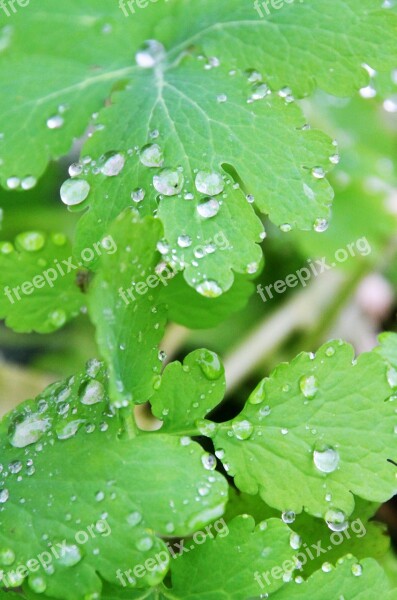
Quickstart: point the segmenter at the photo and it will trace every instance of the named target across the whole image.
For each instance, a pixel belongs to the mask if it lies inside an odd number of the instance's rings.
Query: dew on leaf
[[[331,448],[326,448],[322,450],[314,450],[313,455],[313,461],[315,465],[318,470],[324,473],[330,473],[334,472],[337,468],[339,464],[340,459],[339,455],[337,451]]]
[[[225,94],[219,94],[217,97],[217,102],[219,103],[223,103],[227,101],[227,95]]]
[[[139,203],[140,202],[144,199],[145,195],[145,190],[142,188],[136,188],[131,194],[131,198],[135,203]]]
[[[156,40],[151,39],[144,42],[140,49],[136,52],[135,58],[137,65],[142,68],[152,68],[158,64],[165,56],[165,49],[163,45]]]
[[[32,231],[22,233],[17,236],[15,241],[17,246],[18,247],[29,252],[35,252],[40,250],[44,247],[45,243],[45,236],[40,232]]]
[[[146,536],[137,541],[136,546],[137,550],[142,551],[149,551],[153,546],[153,540],[150,536]]]
[[[21,182],[21,188],[24,190],[29,190],[33,188],[37,183],[37,179],[33,176],[28,176],[24,178],[23,178]]]
[[[74,419],[74,420],[63,422],[58,423],[56,427],[56,434],[59,440],[64,440],[69,439],[74,436],[85,421],[84,419]]]
[[[122,153],[118,152],[109,152],[102,158],[100,172],[106,176],[114,177],[118,175],[122,170],[125,164],[125,157]]]
[[[8,489],[4,488],[0,490],[0,504],[5,504],[9,498],[9,493]]]
[[[69,206],[77,205],[84,201],[87,197],[90,191],[90,184],[86,181],[82,179],[68,179],[62,184],[60,192],[62,202]]]
[[[318,179],[322,179],[324,178],[326,173],[322,167],[314,167],[311,172],[314,178]]]
[[[317,380],[314,375],[307,375],[309,376],[304,376],[300,378],[299,385],[300,389],[304,396],[309,399],[313,399],[318,391],[318,384]]]
[[[62,327],[66,322],[67,318],[67,316],[64,310],[62,309],[52,311],[49,315],[49,320],[52,325],[58,328]]]
[[[254,428],[252,423],[246,419],[235,419],[232,423],[232,429],[237,439],[241,440],[245,440],[251,437]]]
[[[184,181],[184,176],[180,171],[173,169],[163,169],[158,175],[153,176],[153,184],[155,189],[160,193],[166,196],[172,196],[176,195],[180,193],[182,189]]]
[[[196,291],[203,296],[210,298],[215,298],[220,296],[223,292],[222,288],[220,287],[218,283],[212,280],[207,280],[195,286]]]
[[[267,379],[263,379],[249,396],[248,401],[251,404],[259,404],[263,402],[265,400],[266,396],[265,387]]]
[[[91,380],[85,387],[83,391],[82,395],[80,399],[81,403],[87,405],[92,405],[100,402],[104,400],[105,394],[105,390],[103,384],[96,380]]]
[[[363,570],[361,565],[357,563],[355,563],[354,565],[353,563],[351,570],[353,575],[357,577],[362,575]]]
[[[203,455],[202,454],[201,460],[203,465],[206,470],[214,470],[216,467],[217,462],[215,457],[211,454],[207,453]]]
[[[141,152],[139,157],[141,162],[144,166],[151,167],[161,167],[164,162],[164,156],[162,150],[158,144],[151,144],[144,147]]]
[[[224,181],[221,175],[215,172],[199,171],[196,176],[195,180],[195,184],[198,191],[208,196],[211,196],[219,194],[224,190]]]
[[[8,177],[6,184],[7,182],[7,187],[10,189],[17,189],[20,185],[21,182],[19,177],[14,176],[9,178]]]
[[[329,528],[333,531],[341,531],[345,530],[348,526],[348,522],[345,514],[343,511],[336,509],[331,509],[326,512],[325,516],[325,520]]]
[[[142,515],[140,512],[136,511],[134,511],[127,516],[127,523],[131,526],[135,526],[139,524],[142,520]]]
[[[258,84],[254,85],[250,99],[254,101],[256,101],[265,98],[270,92],[269,88],[266,84],[262,83],[256,83]]]
[[[201,203],[197,205],[197,211],[200,216],[205,219],[214,217],[218,214],[220,207],[219,202],[214,198],[207,198]]]
[[[0,548],[0,565],[3,566],[8,566],[12,565],[15,561],[16,557],[15,558],[15,554],[12,549],[8,548]]]
[[[51,423],[48,418],[44,418],[38,414],[28,414],[26,415],[17,415],[11,424],[8,432],[10,444],[17,448],[23,448],[38,441],[50,427]]]
[[[180,235],[177,240],[178,246],[182,248],[186,248],[191,246],[192,242],[191,238],[187,235]]]
[[[302,539],[301,538],[297,533],[293,532],[292,532],[290,536],[290,545],[292,549],[297,550],[299,549],[302,543]]]
[[[203,373],[208,380],[213,381],[219,379],[224,372],[223,367],[217,354],[211,351],[204,349],[200,351],[197,361]]]
[[[70,567],[74,566],[81,561],[82,555],[81,551],[77,545],[73,544],[66,544],[68,545],[63,544],[60,557],[56,561],[63,566]]]
[[[45,579],[41,576],[37,575],[30,575],[28,579],[28,584],[31,590],[36,593],[40,594],[45,592],[47,588],[47,584]]]
[[[83,171],[83,167],[81,163],[72,163],[69,167],[68,172],[71,178],[72,177],[76,177],[80,175]]]
[[[289,524],[293,523],[295,520],[295,516],[296,518],[295,512],[288,510],[282,513],[281,517],[284,523]]]
[[[319,233],[325,232],[328,228],[328,222],[326,219],[318,218],[315,222],[313,227],[314,231],[318,232]]]
[[[338,164],[340,161],[340,155],[336,153],[329,157],[330,162],[333,164]]]
[[[284,233],[290,232],[292,228],[291,225],[286,223],[287,224],[284,224],[280,225],[280,230]]]
[[[62,127],[64,123],[64,119],[61,115],[57,114],[47,119],[46,124],[48,128],[48,129],[53,130],[58,129]]]

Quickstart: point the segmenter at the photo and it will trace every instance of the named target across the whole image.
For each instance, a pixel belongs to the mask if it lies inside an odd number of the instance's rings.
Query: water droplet
[[[137,188],[131,193],[131,197],[134,202],[137,203],[141,202],[144,199],[145,195],[145,190],[142,188]]]
[[[9,467],[9,471],[13,474],[16,474],[20,472],[21,471],[23,466],[21,461],[17,460],[10,463],[8,469]]]
[[[267,379],[263,379],[257,386],[254,390],[250,395],[248,399],[248,402],[255,405],[255,404],[259,404],[263,402],[265,400],[266,396],[265,389],[265,385],[267,381]]]
[[[329,225],[327,220],[326,219],[318,218],[315,222],[313,227],[316,232],[323,232],[327,230]]]
[[[221,295],[223,292],[218,283],[212,280],[206,280],[195,287],[197,292],[203,296],[210,298],[215,298]]]
[[[198,191],[209,196],[220,194],[224,189],[224,182],[222,177],[219,173],[211,172],[199,171],[196,176],[195,180],[195,184]]]
[[[250,98],[254,101],[256,101],[265,98],[270,92],[269,87],[264,83],[257,83],[253,88],[252,93]]]
[[[66,322],[67,318],[67,316],[64,310],[62,309],[52,311],[49,315],[49,322],[55,327],[59,328],[63,326]]]
[[[331,357],[335,355],[335,349],[331,346],[326,349],[325,353],[327,357]]]
[[[314,450],[313,455],[313,460],[316,467],[319,471],[326,473],[330,473],[334,472],[337,468],[339,464],[340,459],[339,455],[337,451],[331,448],[327,448],[322,450]]]
[[[15,561],[15,554],[12,549],[6,548],[1,548],[0,551],[0,565],[4,566],[8,566],[12,565]]]
[[[201,203],[197,207],[197,211],[199,215],[203,218],[211,218],[217,215],[220,209],[220,205],[218,201],[214,198],[207,198]]]
[[[64,440],[69,439],[75,435],[81,426],[81,425],[85,423],[85,419],[76,419],[71,421],[63,422],[58,423],[56,429],[56,433],[59,440]]]
[[[318,391],[318,384],[317,380],[313,374],[308,376],[304,376],[300,379],[299,384],[300,389],[305,397],[309,399],[313,399]]]
[[[7,179],[7,187],[10,189],[17,189],[20,185],[20,179],[17,177],[14,176]]]
[[[237,419],[232,422],[232,429],[237,439],[241,440],[245,440],[251,437],[254,428],[251,422],[246,419]]]
[[[341,531],[345,530],[348,526],[348,522],[345,514],[343,511],[336,509],[331,509],[326,512],[325,516],[325,520],[329,528],[333,531]]]
[[[163,45],[159,42],[151,39],[144,42],[144,43],[135,55],[135,59],[138,66],[142,68],[152,68],[158,64],[165,56],[165,49]]]
[[[181,191],[183,186],[184,180],[183,174],[180,171],[172,169],[163,169],[160,174],[153,177],[153,184],[155,189],[160,193],[166,196],[173,196],[179,194]]]
[[[0,504],[2,504],[6,503],[9,498],[9,491],[6,489],[4,488],[0,490]]]
[[[28,176],[21,180],[21,188],[24,190],[29,190],[33,188],[37,183],[37,179],[33,176]]]
[[[333,568],[332,564],[328,562],[324,562],[321,567],[322,571],[326,573],[330,572]]]
[[[197,361],[203,373],[207,379],[213,381],[218,379],[224,374],[224,369],[222,364],[217,354],[211,351],[203,349],[201,350]]]
[[[259,264],[256,262],[251,262],[253,263],[249,263],[246,268],[246,272],[249,274],[254,274],[258,271],[259,267]]]
[[[62,184],[60,192],[62,202],[67,205],[71,206],[79,204],[84,201],[87,197],[90,191],[90,184],[86,181],[82,179],[68,179]]]
[[[362,575],[363,570],[361,565],[357,563],[355,564],[353,564],[351,570],[353,575],[357,577]]]
[[[30,414],[26,415],[17,415],[11,424],[9,430],[9,438],[11,445],[17,448],[23,448],[38,441],[50,427],[51,423],[49,419],[42,418],[39,414]]]
[[[31,574],[28,579],[28,584],[31,590],[36,593],[40,594],[46,591],[47,587],[47,585],[45,579],[41,576],[37,575],[33,575]]]
[[[217,102],[219,103],[223,103],[227,101],[227,95],[225,94],[219,94],[217,97]]]
[[[136,511],[134,511],[127,516],[127,523],[131,526],[135,526],[139,524],[142,520],[142,516],[140,512]]]
[[[162,150],[158,144],[152,144],[145,146],[142,150],[140,154],[140,161],[144,166],[151,167],[161,167],[164,162],[164,158]]]
[[[78,546],[74,544],[70,544],[68,545],[63,545],[62,547],[61,554],[57,562],[62,565],[67,567],[71,567],[75,565],[82,560],[82,554]]]
[[[72,177],[80,176],[83,171],[83,165],[80,163],[72,163],[69,167],[68,171],[71,178]]]
[[[206,454],[202,455],[201,460],[203,465],[206,470],[214,470],[216,467],[217,462],[215,456],[211,454],[207,453],[204,453]]]
[[[191,246],[192,242],[191,238],[187,235],[180,235],[178,238],[177,242],[179,247],[184,248]]]
[[[314,178],[315,177],[317,179],[322,179],[324,178],[326,173],[322,167],[314,167],[311,172]]]
[[[397,388],[397,370],[392,367],[390,367],[387,372],[387,379],[390,386],[393,389]]]
[[[333,164],[339,164],[340,160],[340,155],[336,153],[329,157],[330,162]]]
[[[64,122],[64,118],[60,115],[58,114],[48,118],[46,123],[48,128],[52,130],[61,128],[63,126]]]
[[[104,400],[105,394],[105,390],[103,385],[99,381],[95,380],[92,380],[87,383],[85,387],[82,395],[80,399],[81,403],[87,405],[92,405],[100,402]]]
[[[140,551],[149,551],[153,546],[153,541],[151,537],[147,536],[146,536],[142,538],[136,543],[136,548]]]
[[[17,246],[21,249],[25,250],[29,252],[35,252],[40,250],[44,247],[45,243],[45,236],[39,232],[31,231],[22,233],[17,236],[15,241]]]
[[[118,175],[124,167],[125,163],[125,157],[122,153],[118,152],[110,152],[102,157],[101,162],[101,166],[100,170],[103,175],[113,177]]]
[[[296,518],[295,512],[291,511],[287,510],[289,511],[284,511],[281,516],[282,519],[284,523],[289,524],[293,523],[295,520],[295,516]]]
[[[290,536],[290,545],[292,549],[297,550],[301,547],[302,541],[301,537],[296,533],[294,532],[292,532]]]
[[[288,232],[290,232],[292,228],[290,224],[287,223],[285,224],[280,225],[280,230],[285,233]]]

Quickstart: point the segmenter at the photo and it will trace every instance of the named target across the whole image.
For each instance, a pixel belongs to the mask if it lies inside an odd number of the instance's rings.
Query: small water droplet
[[[145,195],[145,190],[142,188],[137,188],[131,193],[131,197],[134,202],[137,203],[141,202],[144,199]]]
[[[104,400],[105,394],[105,390],[103,385],[97,380],[93,379],[86,384],[83,391],[82,395],[80,399],[81,403],[87,405],[92,405],[100,402]]]
[[[48,128],[52,130],[58,129],[62,127],[64,123],[64,118],[60,115],[58,114],[48,118],[46,123]]]
[[[131,526],[135,526],[139,524],[142,520],[142,515],[140,512],[136,511],[134,511],[127,516],[127,523]]]
[[[17,189],[20,185],[20,179],[17,177],[13,176],[13,177],[8,178],[6,184],[7,182],[7,187],[10,189]]]
[[[30,252],[35,252],[40,250],[44,247],[45,243],[45,237],[41,232],[30,231],[19,234],[16,238],[15,242],[18,247],[23,250]]]
[[[125,164],[125,157],[122,153],[118,152],[110,152],[102,157],[100,170],[102,174],[106,176],[113,177],[118,175],[122,170]]]
[[[296,518],[295,512],[288,510],[289,511],[284,511],[281,516],[282,519],[284,523],[289,524],[293,523],[295,520],[295,516]]]
[[[28,176],[24,178],[23,178],[21,182],[21,188],[24,190],[29,190],[36,186],[37,182],[37,179],[33,176]]]
[[[246,419],[235,419],[232,424],[232,429],[237,439],[241,440],[245,440],[251,437],[254,428],[251,422]]]
[[[336,509],[331,509],[326,512],[325,516],[325,520],[329,528],[333,531],[341,531],[345,530],[348,526],[348,522],[345,514],[343,511]]]
[[[192,243],[192,242],[191,238],[187,235],[180,235],[178,238],[177,242],[179,247],[184,248],[190,247]]]
[[[325,231],[327,230],[329,225],[327,220],[326,219],[318,218],[315,222],[313,227],[315,231],[320,233]]]
[[[161,167],[164,162],[164,158],[162,150],[158,144],[149,144],[143,148],[140,154],[140,161],[144,166],[151,167]]]
[[[165,56],[165,49],[163,45],[156,40],[150,39],[145,42],[138,51],[135,56],[135,59],[138,66],[142,68],[152,68],[158,64]]]
[[[324,178],[326,173],[322,167],[314,167],[311,172],[314,178],[318,179],[322,179]]]
[[[197,292],[203,296],[210,298],[214,298],[218,297],[223,293],[222,289],[218,284],[218,283],[212,280],[206,280],[195,287]]]

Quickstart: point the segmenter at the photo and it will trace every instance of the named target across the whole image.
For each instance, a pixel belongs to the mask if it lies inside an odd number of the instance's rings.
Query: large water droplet
[[[329,528],[333,531],[342,531],[346,529],[348,525],[348,521],[347,521],[345,513],[343,511],[336,509],[331,509],[326,512],[325,516],[325,520]]]
[[[259,404],[263,402],[264,401],[266,397],[265,390],[265,386],[267,379],[265,379],[261,381],[250,395],[248,399],[248,402],[255,405],[255,404]]]
[[[37,180],[34,176],[28,176],[21,180],[21,188],[24,190],[29,190],[36,186]]]
[[[252,434],[254,429],[252,423],[246,419],[237,419],[233,421],[232,426],[233,431],[237,439],[241,440],[245,440],[249,438]]]
[[[105,391],[104,387],[100,382],[95,380],[90,380],[87,384],[84,389],[83,393],[80,400],[82,404],[88,405],[92,405],[100,402],[104,399],[105,395]]]
[[[116,176],[120,173],[124,166],[125,162],[125,157],[122,153],[118,152],[110,152],[103,156],[102,161],[101,160],[102,165],[100,169],[101,173],[109,177]]]
[[[144,41],[144,43],[138,51],[135,56],[136,62],[139,67],[144,68],[152,68],[158,64],[165,56],[165,49],[163,45],[156,40],[151,40]]]
[[[219,379],[222,375],[224,371],[223,366],[217,354],[208,350],[201,350],[197,361],[203,373],[207,379],[211,380],[215,380]]]
[[[9,430],[9,440],[12,446],[19,448],[23,448],[38,441],[51,426],[50,420],[45,418],[38,414],[28,414],[30,415],[17,416],[11,424]]]
[[[212,198],[207,198],[206,200],[197,206],[197,211],[199,215],[203,218],[211,218],[217,215],[219,211],[220,207],[219,203],[216,199]]]
[[[211,196],[219,194],[224,190],[224,180],[220,174],[215,172],[211,172],[199,171],[196,176],[195,180],[195,184],[198,191],[206,195]]]
[[[314,450],[313,455],[313,460],[316,467],[319,471],[326,473],[330,473],[334,472],[337,468],[339,464],[340,459],[339,455],[337,451],[331,448],[327,448],[323,450]]]
[[[0,504],[2,504],[6,503],[9,497],[9,491],[6,489],[4,488],[0,490]]]
[[[164,158],[162,150],[158,144],[152,144],[145,146],[142,150],[140,154],[140,161],[144,166],[151,167],[162,167],[164,160]]]
[[[71,567],[77,564],[82,559],[82,555],[81,551],[77,545],[73,544],[63,545],[62,547],[61,554],[57,562],[62,565],[67,567]]]
[[[62,184],[60,192],[62,202],[69,206],[77,205],[84,201],[87,197],[90,191],[90,184],[86,181],[82,179],[68,179]]]
[[[184,181],[184,176],[180,171],[172,169],[163,169],[158,175],[153,176],[153,184],[155,189],[160,193],[166,196],[172,196],[176,195],[180,193],[182,189]]]
[[[21,180],[20,182],[20,178],[14,176],[7,179],[7,187],[10,189],[16,189],[20,186]]]
[[[309,399],[313,399],[318,391],[318,384],[317,380],[313,374],[308,376],[304,376],[300,379],[299,384],[301,390],[304,396]]]

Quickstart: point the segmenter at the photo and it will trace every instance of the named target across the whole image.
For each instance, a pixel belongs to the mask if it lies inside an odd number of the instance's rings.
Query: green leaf
[[[33,4],[12,14],[12,21],[3,28],[1,34],[1,68],[4,90],[0,105],[0,130],[4,135],[2,182],[13,176],[23,177],[42,174],[49,159],[66,154],[74,138],[84,133],[92,113],[100,109],[114,86],[121,85],[135,75],[134,54],[143,41],[150,38],[160,39],[167,47],[170,62],[193,44],[208,56],[218,56],[225,68],[256,68],[262,70],[265,81],[275,90],[289,85],[297,95],[306,95],[317,85],[332,93],[346,96],[366,83],[368,77],[361,65],[366,62],[376,69],[385,70],[395,67],[396,14],[381,9],[381,0],[335,0],[331,11],[328,0],[307,0],[303,3],[294,2],[256,11],[252,3],[242,3],[238,0],[194,3],[188,0],[151,3],[143,10],[135,6],[132,14],[124,2],[121,9],[116,1],[111,7],[105,0],[87,0],[83,6],[75,0],[66,4],[42,0],[38,6]],[[60,128],[51,129],[46,126],[47,119],[58,115],[65,120]]]
[[[373,600],[376,596],[386,600],[391,600],[396,597],[388,581],[385,572],[374,559],[365,559],[359,563],[353,558],[346,558],[341,561],[337,568],[326,572],[320,570],[313,574],[308,580],[301,583],[292,582],[286,585],[272,597],[276,600],[313,600],[324,600],[324,590],[326,590],[327,598],[347,598],[351,600]]]
[[[106,378],[99,363],[93,360],[87,367],[87,371],[64,382],[52,385],[35,400],[26,402],[0,422],[0,447],[3,469],[0,475],[0,560],[6,575],[45,552],[50,553],[58,549],[59,556],[43,555],[50,565],[46,571],[43,567],[29,575],[29,584],[35,592],[38,588],[37,577],[42,579],[40,584],[49,596],[74,600],[101,590],[101,578],[119,584],[118,570],[126,571],[163,551],[163,565],[145,573],[137,582],[137,588],[155,585],[163,579],[169,562],[169,556],[164,543],[155,535],[183,537],[191,534],[222,514],[227,495],[227,485],[222,475],[207,469],[202,448],[194,442],[187,445],[175,436],[141,433],[133,439],[127,439],[121,432],[119,418],[109,409]],[[64,539],[69,551],[59,549]]]
[[[233,600],[238,600],[259,596],[260,590],[254,574],[285,564],[286,571],[293,571],[295,567],[292,557],[293,551],[290,545],[291,530],[278,519],[270,519],[255,527],[253,518],[246,516],[236,518],[228,524],[229,532],[225,531],[221,533],[213,540],[200,547],[195,548],[194,552],[186,553],[172,563],[172,596],[165,596],[187,600],[213,600],[224,597]],[[273,580],[268,592],[274,592],[284,585],[283,579]],[[236,556],[238,561],[238,568],[236,568]]]
[[[220,403],[224,396],[225,388],[224,368],[216,354],[207,350],[196,350],[187,356],[182,364],[178,362],[173,362],[166,367],[162,376],[157,385],[158,389],[150,400],[153,412],[158,418],[164,421],[162,431],[169,433],[183,433],[187,435],[197,433],[197,429],[191,426],[199,420],[204,419],[211,410]]]
[[[298,513],[304,509],[314,516],[325,517],[331,528],[346,527],[346,517],[352,513],[354,506],[354,494],[369,501],[384,502],[396,493],[395,468],[387,461],[397,449],[395,406],[392,402],[387,402],[392,393],[386,377],[386,364],[376,352],[364,354],[355,361],[352,347],[341,342],[331,342],[321,347],[315,356],[305,353],[299,354],[292,362],[279,365],[268,379],[263,380],[250,397],[243,410],[234,420],[219,426],[214,441],[217,452],[239,489],[250,494],[259,493],[266,503],[280,510]]]
[[[163,288],[161,292],[161,299],[168,305],[168,314],[170,320],[193,329],[205,329],[214,327],[245,307],[253,291],[253,284],[247,280],[247,276],[236,275],[233,286],[228,291],[217,298],[207,298],[198,293],[187,284],[182,274],[179,274],[171,281],[168,286]]]
[[[138,204],[139,210],[145,215],[158,205],[158,214],[164,225],[164,256],[186,267],[185,277],[189,284],[204,295],[215,296],[229,289],[233,282],[233,273],[254,273],[260,271],[261,249],[256,245],[263,235],[263,228],[244,195],[249,194],[254,198],[256,207],[280,226],[312,229],[317,222],[329,217],[333,191],[323,177],[332,166],[329,159],[336,151],[330,140],[320,132],[303,129],[306,120],[298,107],[273,93],[259,101],[247,104],[252,88],[245,75],[236,74],[232,78],[224,68],[205,70],[201,61],[194,56],[185,58],[179,65],[160,65],[156,70],[142,69],[134,75],[131,85],[113,97],[113,104],[99,113],[102,126],[84,146],[83,153],[94,158],[95,165],[84,178],[90,185],[90,195],[80,206],[88,209],[79,222],[76,241],[78,249],[93,237],[97,239],[119,212],[130,204],[134,189],[142,189],[145,196]],[[98,171],[97,165],[105,163],[111,149],[126,162],[117,176],[107,176]],[[178,180],[178,188],[166,184],[165,168],[170,170]],[[155,159],[147,160],[148,146],[156,154]],[[226,102],[216,102],[220,93],[228,97]],[[217,182],[211,185],[204,173],[210,174]],[[207,289],[204,284],[208,280],[215,283]],[[153,131],[159,132],[157,139],[150,138]],[[318,169],[319,178],[313,175],[313,169]],[[241,189],[235,187],[240,181]]]
[[[15,240],[15,246],[9,242],[0,242],[0,285],[3,289],[0,299],[0,317],[6,319],[6,324],[17,332],[32,332],[47,333],[57,330],[79,313],[84,303],[84,297],[77,286],[76,275],[83,266],[72,257],[71,245],[62,233],[47,235],[38,231],[20,233]]]
[[[158,304],[160,288],[173,273],[170,269],[159,273],[160,256],[155,248],[162,231],[160,221],[148,217],[141,221],[135,211],[127,210],[116,220],[109,232],[118,251],[101,257],[100,269],[89,291],[88,299],[89,313],[96,327],[98,345],[109,369],[111,398],[116,405],[120,407],[131,401],[135,403],[143,403],[152,395],[154,382],[160,373],[161,365],[158,346],[163,336],[166,320],[165,307]]]

